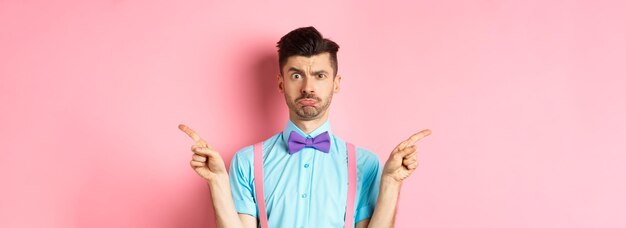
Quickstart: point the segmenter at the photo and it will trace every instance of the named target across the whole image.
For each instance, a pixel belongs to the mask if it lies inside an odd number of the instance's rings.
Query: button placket
[[[305,170],[306,171],[302,172],[304,177],[303,180],[310,180],[312,173],[311,175],[311,170],[309,169],[310,165],[309,164],[311,161],[315,151],[313,148],[305,148],[306,151],[302,151],[306,153],[306,154],[303,158],[304,165],[303,166]],[[309,184],[310,185],[309,181],[305,181],[305,188],[304,186],[303,191],[300,196],[303,200],[307,199],[308,195],[308,191],[310,188]]]

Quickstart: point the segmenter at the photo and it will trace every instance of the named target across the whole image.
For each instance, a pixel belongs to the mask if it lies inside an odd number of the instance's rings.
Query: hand
[[[411,175],[418,165],[417,158],[416,146],[414,144],[419,140],[431,134],[430,130],[426,129],[419,132],[413,135],[408,139],[400,143],[391,153],[389,158],[385,164],[382,176],[383,179],[389,179],[394,181],[400,183],[406,178]]]
[[[183,124],[181,124],[177,127],[184,132],[190,137],[194,140],[195,144],[191,147],[192,153],[193,151],[192,159],[190,163],[191,167],[202,177],[208,181],[213,181],[217,178],[221,176],[227,176],[227,173],[224,162],[219,153],[210,147],[207,142],[203,139],[194,131],[190,128]]]

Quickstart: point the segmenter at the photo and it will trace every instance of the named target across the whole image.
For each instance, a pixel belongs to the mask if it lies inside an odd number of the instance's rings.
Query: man
[[[337,53],[339,46],[334,42],[324,38],[313,26],[294,30],[282,37],[278,43],[280,73],[277,77],[279,91],[283,93],[289,110],[289,119],[284,130],[263,142],[262,150],[264,197],[270,227],[343,227],[348,191],[347,147],[345,141],[332,134],[328,120],[330,103],[334,94],[340,91],[341,76],[337,74]],[[202,177],[208,181],[219,227],[257,227],[259,214],[255,189],[254,163],[254,151],[252,146],[246,147],[235,154],[228,174],[221,156],[192,130],[182,124],[178,127],[194,139],[191,167]],[[417,168],[415,142],[431,133],[425,129],[402,142],[393,151],[382,170],[376,155],[362,148],[356,148],[357,177],[354,216],[354,221],[348,221],[357,227],[392,227],[401,183]],[[325,147],[304,146],[293,143],[299,139],[311,142],[324,138],[328,142]]]

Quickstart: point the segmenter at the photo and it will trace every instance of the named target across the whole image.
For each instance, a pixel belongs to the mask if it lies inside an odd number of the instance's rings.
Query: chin
[[[303,110],[302,109],[295,112],[299,119],[304,120],[311,120],[318,119],[321,115],[321,113],[320,112],[312,113],[307,113]]]

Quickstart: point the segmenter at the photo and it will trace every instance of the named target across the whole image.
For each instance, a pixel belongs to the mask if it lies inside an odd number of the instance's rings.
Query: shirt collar
[[[316,129],[309,134],[306,134],[300,129],[289,119],[282,133],[282,137],[285,144],[286,146],[288,143],[288,139],[291,132],[294,131],[302,136],[306,138],[313,138],[319,135],[324,132],[328,131],[328,133],[331,139],[331,146],[333,141],[332,138],[332,134],[329,120],[326,121],[326,122]]]

